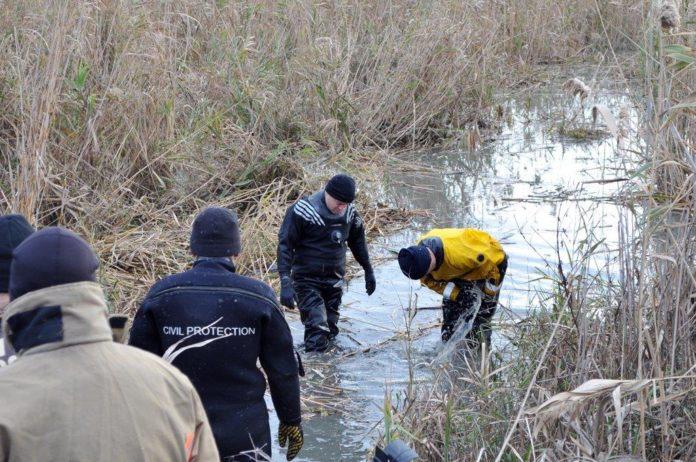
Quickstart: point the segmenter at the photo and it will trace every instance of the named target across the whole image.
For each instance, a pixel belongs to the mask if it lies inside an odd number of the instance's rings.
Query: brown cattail
[[[660,11],[660,23],[663,30],[669,31],[678,29],[680,25],[681,19],[679,13],[679,9],[677,5],[674,0],[665,0],[662,4]]]
[[[583,81],[578,78],[573,78],[566,81],[563,85],[563,89],[571,93],[575,96],[579,96],[580,100],[583,101],[588,97],[591,92],[590,87],[586,85]]]

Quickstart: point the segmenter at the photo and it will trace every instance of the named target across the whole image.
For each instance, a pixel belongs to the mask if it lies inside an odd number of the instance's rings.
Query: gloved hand
[[[109,317],[109,323],[112,333],[112,340],[117,343],[127,343],[128,336],[130,329],[132,320],[126,315],[120,314],[111,314]]]
[[[282,305],[290,309],[295,309],[295,304],[294,300],[295,294],[294,289],[292,283],[292,279],[288,276],[281,276],[281,284],[280,301]]]
[[[303,445],[304,441],[303,432],[301,425],[302,424],[292,425],[285,424],[281,422],[278,429],[278,438],[280,447],[285,447],[288,442],[288,447],[286,456],[286,460],[289,461],[296,457]]]
[[[454,301],[458,302],[462,300],[462,298],[468,296],[467,294],[473,290],[474,290],[475,284],[471,281],[459,279],[455,279],[447,283],[444,289],[443,294],[443,301]]]
[[[484,293],[490,297],[494,297],[500,290],[500,284],[496,285],[494,279],[490,279],[485,282],[484,287]]]
[[[365,284],[366,292],[368,296],[373,294],[376,288],[376,281],[373,270],[371,269],[365,271]]]
[[[479,296],[480,292],[475,283],[471,281],[465,280],[457,280],[456,285],[459,290],[455,300],[456,303],[461,304],[469,304]]]

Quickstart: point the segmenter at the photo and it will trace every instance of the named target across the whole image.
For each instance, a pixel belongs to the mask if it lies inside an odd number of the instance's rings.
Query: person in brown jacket
[[[190,381],[175,368],[154,355],[113,341],[107,318],[107,310],[103,290],[94,280],[99,261],[88,244],[77,235],[63,228],[49,227],[33,234],[13,251],[9,287],[10,301],[2,321],[2,330],[17,353],[17,360],[0,371],[0,461],[22,461],[143,461],[219,461],[218,453],[211,429],[199,398]]]

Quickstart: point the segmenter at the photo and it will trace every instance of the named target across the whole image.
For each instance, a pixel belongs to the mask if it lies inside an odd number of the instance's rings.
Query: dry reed
[[[579,78],[573,78],[567,80],[563,85],[563,89],[575,96],[577,96],[583,102],[591,93],[591,88],[587,85]]]
[[[689,2],[686,17],[686,22],[691,25],[690,30],[695,32],[696,28],[696,2],[691,1],[693,2]]]
[[[123,0],[9,0],[0,8],[0,25],[6,33],[0,41],[0,210],[23,213],[39,226],[58,224],[73,228],[94,243],[103,264],[101,276],[115,310],[131,312],[149,285],[161,275],[182,269],[187,263],[187,230],[196,211],[211,203],[233,206],[243,216],[245,251],[240,263],[243,271],[266,277],[273,261],[275,233],[285,205],[316,186],[338,167],[364,177],[381,168],[382,148],[427,146],[486,119],[493,89],[507,81],[521,79],[527,64],[569,58],[598,44],[579,16],[596,25],[600,13],[615,19],[616,30],[610,32],[615,46],[624,47],[630,42],[623,31],[635,30],[636,12],[629,0],[596,5],[593,1],[551,7],[555,20],[540,27],[550,10],[546,0],[499,2],[435,2],[428,0],[389,2],[243,2],[188,0],[173,2],[134,2]],[[365,209],[371,198],[362,194],[363,210],[376,230],[399,214],[382,207]],[[500,71],[513,65],[520,72]]]

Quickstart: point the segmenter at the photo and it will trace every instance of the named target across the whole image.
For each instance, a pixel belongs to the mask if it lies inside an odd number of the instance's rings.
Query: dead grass
[[[575,126],[571,128],[566,128],[562,126],[558,128],[558,133],[562,136],[570,138],[576,141],[599,140],[611,136],[610,133],[604,130],[593,128],[589,126],[585,127],[579,126]]]
[[[609,3],[586,1],[563,5],[542,0],[502,2],[417,1],[377,2],[244,2],[189,0],[173,2],[135,2],[124,0],[10,0],[0,10],[0,27],[6,32],[0,40],[0,210],[21,212],[37,225],[61,224],[74,229],[92,241],[102,260],[102,277],[116,311],[132,311],[149,285],[161,275],[182,269],[187,263],[187,233],[192,218],[201,207],[214,203],[234,207],[243,216],[245,252],[240,262],[243,270],[265,277],[274,258],[275,234],[283,208],[301,194],[318,186],[336,168],[371,178],[381,167],[382,149],[425,147],[478,125],[487,116],[494,89],[508,81],[521,81],[527,65],[573,57],[597,46],[598,11],[612,19],[611,41],[619,48],[629,42],[622,32],[634,30],[637,9],[629,0]],[[375,231],[396,218],[391,210],[370,205],[370,192],[363,189],[361,206]]]

